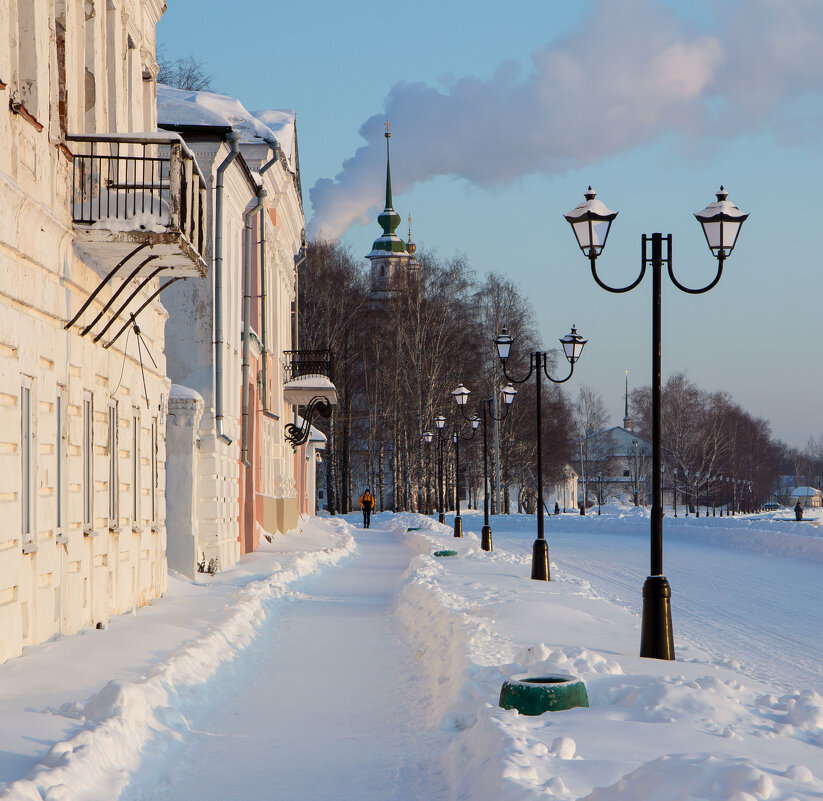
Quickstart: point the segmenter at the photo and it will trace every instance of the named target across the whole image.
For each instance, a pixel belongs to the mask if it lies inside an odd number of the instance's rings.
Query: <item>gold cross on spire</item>
[[[390,122],[386,119],[385,126],[386,130],[385,134],[384,134],[387,139],[391,137],[391,127]]]

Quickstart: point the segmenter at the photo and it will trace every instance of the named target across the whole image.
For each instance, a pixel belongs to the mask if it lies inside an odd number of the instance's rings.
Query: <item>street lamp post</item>
[[[642,236],[641,268],[638,277],[631,283],[622,287],[612,287],[599,278],[596,262],[606,243],[610,227],[618,213],[609,210],[590,187],[585,194],[586,201],[564,216],[574,231],[579,247],[589,259],[593,278],[601,288],[614,293],[628,292],[640,284],[649,264],[652,268],[652,407],[653,451],[652,500],[650,542],[650,574],[644,585],[640,656],[674,660],[674,648],[671,619],[671,587],[663,575],[662,542],[663,517],[661,492],[662,386],[661,328],[662,318],[662,270],[665,262],[671,282],[680,290],[689,294],[702,294],[712,289],[721,279],[725,260],[733,250],[743,223],[748,217],[727,199],[727,194],[722,186],[716,196],[718,200],[694,215],[702,226],[708,247],[718,262],[716,277],[704,287],[695,289],[684,286],[675,277],[672,261],[672,236],[656,233]]]
[[[598,482],[598,516],[602,515],[601,514],[602,498],[602,474],[600,471],[597,476]]]
[[[438,486],[437,490],[438,512],[438,519],[441,524],[445,524],[445,515],[443,485],[444,476],[443,461],[443,446],[445,439],[444,429],[446,422],[446,418],[442,415],[438,415],[434,419],[438,437]]]
[[[672,472],[673,478],[673,513],[675,518],[677,518],[677,493],[678,485],[678,471],[675,467]]]
[[[494,412],[494,397],[487,399],[482,408],[483,445],[484,469],[484,523],[481,536],[481,549],[489,552],[493,550],[492,537],[489,515],[489,485],[488,460],[487,414],[495,421],[499,422],[506,418],[508,411],[516,396],[517,391],[510,382],[502,391],[504,402],[504,413],[498,418]],[[456,389],[451,393],[458,405],[465,419],[473,421],[476,416],[466,417],[465,408],[470,392],[461,382]]]
[[[431,514],[431,483],[430,479],[431,465],[431,444],[433,440],[433,436],[432,432],[427,430],[423,435],[424,442],[429,446],[427,454],[426,471],[425,502],[425,506],[426,514]]]
[[[462,538],[463,534],[462,529],[462,518],[460,510],[460,483],[459,479],[460,463],[460,454],[459,445],[461,438],[467,441],[474,438],[477,429],[480,423],[480,419],[476,415],[470,419],[472,427],[472,436],[462,435],[459,425],[455,425],[453,433],[453,441],[455,448],[455,505],[456,511],[454,523],[454,537]]]
[[[494,340],[506,379],[515,384],[525,383],[534,373],[536,382],[536,435],[537,459],[537,538],[534,542],[531,579],[546,581],[550,580],[548,549],[544,534],[543,480],[542,467],[542,379],[543,373],[550,382],[559,384],[568,381],[572,376],[575,364],[579,359],[586,341],[577,332],[573,325],[571,332],[560,340],[566,357],[570,365],[570,371],[567,377],[559,380],[552,377],[547,370],[547,352],[531,352],[529,371],[525,377],[518,379],[509,375],[506,366],[513,340],[506,328],[502,329],[498,337]]]
[[[633,441],[635,459],[634,478],[634,505],[639,506],[639,461],[638,440]]]

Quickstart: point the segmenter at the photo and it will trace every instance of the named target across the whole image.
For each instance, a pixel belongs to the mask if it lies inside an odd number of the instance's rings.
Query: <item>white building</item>
[[[801,487],[795,487],[788,491],[787,505],[794,506],[799,502],[805,508],[817,508],[821,507],[821,499],[823,499],[823,493],[818,489],[811,487],[805,486]]]
[[[169,456],[176,477],[168,485],[170,527],[169,566],[187,574],[210,562],[220,569],[233,565],[241,554],[255,550],[260,536],[286,532],[295,527],[300,513],[314,512],[314,491],[307,492],[307,473],[313,482],[315,445],[308,443],[295,451],[286,439],[286,427],[295,421],[292,405],[312,399],[292,398],[286,385],[300,359],[292,352],[292,316],[296,293],[296,267],[306,243],[294,112],[266,111],[251,114],[235,99],[209,92],[190,92],[160,86],[157,100],[160,127],[181,134],[194,152],[207,183],[206,226],[210,232],[205,251],[213,268],[210,280],[177,285],[164,299],[171,316],[166,326],[168,371],[176,386],[171,398],[174,426],[169,428]]]
[[[0,662],[54,635],[106,623],[110,616],[146,603],[166,589],[165,470],[165,427],[169,388],[164,357],[165,312],[157,295],[171,281],[204,275],[202,209],[204,186],[191,154],[177,135],[155,133],[155,27],[166,5],[160,0],[83,0],[0,0],[0,267],[3,289],[0,301],[0,506],[5,521],[0,534]]]

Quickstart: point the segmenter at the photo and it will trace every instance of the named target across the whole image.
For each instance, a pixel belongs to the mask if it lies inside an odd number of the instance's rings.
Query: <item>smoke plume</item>
[[[728,138],[772,124],[783,139],[820,134],[820,119],[800,118],[792,101],[823,91],[823,3],[818,0],[743,0],[711,4],[714,14],[706,30],[697,30],[657,0],[599,0],[578,30],[531,53],[528,70],[513,61],[500,64],[489,81],[465,76],[440,89],[421,83],[398,83],[390,90],[381,113],[368,118],[359,130],[366,143],[347,159],[334,179],[321,179],[309,190],[313,207],[312,233],[334,239],[354,224],[370,222],[380,201],[385,165],[384,119],[390,119],[396,132],[402,132],[404,174],[392,174],[395,193],[440,175],[460,177],[479,187],[493,188],[532,173],[561,174],[644,144],[668,132],[678,132],[690,140]]]

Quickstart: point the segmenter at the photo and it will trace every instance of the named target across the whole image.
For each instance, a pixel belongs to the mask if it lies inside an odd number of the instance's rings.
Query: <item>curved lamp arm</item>
[[[574,363],[570,363],[570,372],[565,378],[561,379],[556,379],[551,376],[548,372],[546,365],[546,361],[545,354],[543,354],[543,371],[547,379],[553,383],[558,384],[564,383],[572,377],[574,369]]]
[[[503,414],[499,417],[495,416],[492,411],[493,407],[493,398],[486,399],[487,409],[487,413],[490,418],[498,422],[504,420],[507,416],[510,408],[510,404],[504,404],[503,408],[504,408]]]
[[[718,283],[722,275],[726,255],[718,257],[718,268],[715,278],[709,284],[702,288],[695,289],[687,287],[680,283],[675,276],[671,259],[668,263],[668,272],[670,279],[675,286],[684,293],[693,294],[701,294],[709,291]]]
[[[609,285],[600,279],[596,267],[596,256],[591,254],[589,256],[592,275],[595,281],[599,286],[607,291],[614,293],[623,293],[628,292],[638,286],[644,277],[646,269],[646,263],[644,258],[639,275],[633,282],[623,287],[616,288]]]
[[[466,435],[462,433],[460,429],[456,427],[454,431],[454,435],[458,438],[464,441],[468,441],[473,439],[476,436],[477,429],[473,427],[471,436]]]
[[[507,360],[501,360],[503,373],[507,380],[515,384],[520,384],[526,382],[533,374],[535,367],[535,355],[533,352],[530,356],[530,362],[529,371],[525,377],[518,379],[511,376],[508,372],[506,366]]]

